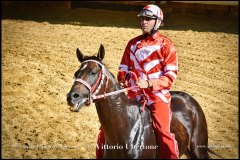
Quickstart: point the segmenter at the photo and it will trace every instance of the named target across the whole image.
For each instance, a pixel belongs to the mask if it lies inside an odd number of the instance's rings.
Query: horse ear
[[[98,53],[97,58],[99,58],[100,60],[104,60],[103,59],[105,55],[105,50],[103,45],[101,43]]]
[[[79,49],[77,48],[76,52],[78,60],[82,63],[85,57]]]

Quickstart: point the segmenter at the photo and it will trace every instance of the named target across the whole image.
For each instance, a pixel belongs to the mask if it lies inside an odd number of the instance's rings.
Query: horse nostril
[[[88,96],[87,92],[86,94],[83,94],[84,99],[85,98],[89,97]]]
[[[76,99],[80,97],[81,96],[77,93],[73,93],[72,96],[72,98]]]

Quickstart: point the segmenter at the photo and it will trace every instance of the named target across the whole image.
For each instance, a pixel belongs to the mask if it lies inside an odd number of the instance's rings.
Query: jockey
[[[122,85],[126,85],[129,87],[136,85],[141,89],[143,89],[149,98],[147,102],[147,105],[151,113],[152,120],[158,146],[159,146],[159,152],[160,158],[169,159],[178,159],[179,157],[178,145],[174,134],[170,132],[170,126],[172,114],[170,106],[171,98],[169,90],[177,78],[178,68],[178,61],[175,47],[171,40],[161,34],[158,30],[163,20],[163,12],[157,5],[147,5],[142,10],[138,16],[140,19],[140,24],[142,32],[142,35],[135,37],[128,42],[119,67],[118,80]],[[132,90],[128,91],[128,97],[137,99],[138,101],[142,102],[142,96],[137,88]],[[104,132],[101,128],[98,138],[98,145],[102,145],[105,143]],[[129,84],[124,82],[127,74],[130,70],[138,76],[136,80],[134,76],[130,76]],[[103,158],[103,150],[96,149],[97,158]]]

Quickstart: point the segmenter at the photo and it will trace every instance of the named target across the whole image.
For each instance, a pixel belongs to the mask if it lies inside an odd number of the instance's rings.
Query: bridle
[[[108,96],[121,93],[126,91],[131,90],[135,88],[140,88],[137,86],[129,87],[115,91],[107,93],[106,92],[109,80],[109,76],[107,74],[105,66],[98,61],[96,60],[86,60],[81,63],[93,62],[97,63],[101,68],[101,72],[99,74],[98,78],[96,82],[93,86],[93,87],[87,82],[80,78],[76,78],[75,81],[75,82],[79,82],[83,84],[89,91],[88,100],[89,106],[95,100],[104,98],[104,99]],[[107,79],[105,85],[104,93],[100,95],[95,95],[98,94],[101,87],[104,83],[105,76]],[[135,73],[131,71],[129,71],[127,72],[134,75],[136,79],[138,79]],[[142,110],[143,112],[144,110],[144,108],[147,101],[147,98],[143,105]],[[144,89],[143,91],[145,96],[146,96]]]
[[[75,79],[75,81],[82,83],[89,91],[88,101],[90,105],[93,101],[93,100],[103,98],[95,95],[99,92],[99,91],[101,87],[104,82],[105,77],[107,77],[107,78],[104,91],[103,97],[106,97],[106,91],[108,84],[109,78],[106,72],[105,66],[99,62],[95,60],[85,60],[87,61],[83,61],[82,64],[85,63],[90,62],[94,62],[98,64],[101,68],[101,71],[96,82],[93,86],[89,85],[90,84],[82,79],[78,78]]]

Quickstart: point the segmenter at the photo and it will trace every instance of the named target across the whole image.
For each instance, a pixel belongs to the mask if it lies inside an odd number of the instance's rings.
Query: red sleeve
[[[151,88],[153,90],[159,90],[168,89],[168,91],[173,84],[177,77],[178,69],[178,61],[175,46],[171,43],[169,44],[164,45],[161,51],[162,54],[164,59],[162,63],[163,70],[163,74],[160,78],[151,80],[151,81],[153,85]]]
[[[119,68],[118,76],[116,77],[118,77],[118,81],[123,81],[125,80],[125,76],[128,70],[129,70],[130,60],[130,42],[129,42],[125,49],[121,62]]]

